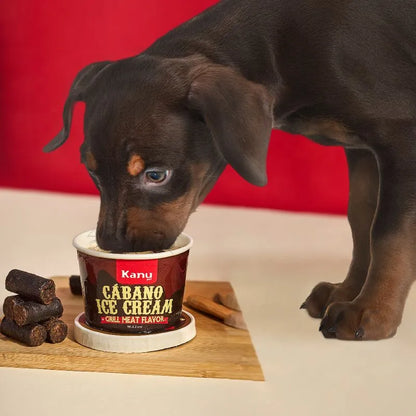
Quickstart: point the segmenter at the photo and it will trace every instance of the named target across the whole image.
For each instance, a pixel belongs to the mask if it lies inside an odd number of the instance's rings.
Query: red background
[[[73,79],[79,70],[91,62],[118,59],[138,54],[164,33],[216,2],[215,0],[154,0],[150,1],[130,0],[62,0],[15,0],[0,3],[0,111],[0,186],[80,193],[98,193],[79,161],[79,150],[83,137],[82,130],[83,104],[77,104],[70,137],[64,146],[49,154],[43,154],[41,148],[61,130],[63,105]],[[229,167],[206,200],[211,203],[263,207],[300,211],[346,213],[348,188],[346,163],[343,151],[337,148],[326,148],[313,143],[302,137],[274,131],[272,137],[268,160],[269,184],[263,188],[257,188],[245,182]]]

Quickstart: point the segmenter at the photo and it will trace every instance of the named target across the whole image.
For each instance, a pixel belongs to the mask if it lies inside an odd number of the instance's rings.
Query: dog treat
[[[55,284],[53,280],[44,278],[21,270],[14,269],[9,272],[6,278],[6,288],[7,290],[18,294],[24,297],[46,305],[52,302],[55,297]]]
[[[68,328],[66,324],[61,320],[55,317],[52,317],[46,321],[41,323],[47,331],[47,336],[46,341],[52,343],[59,343],[63,341],[66,337],[68,332]]]
[[[26,301],[20,302],[14,305],[13,310],[13,318],[17,325],[22,326],[33,323],[44,321],[52,317],[58,317],[62,316],[63,311],[63,307],[61,302],[58,298],[54,298],[52,302],[46,305],[31,301]]]
[[[13,295],[15,296],[9,296],[5,298],[3,306],[3,312],[6,317],[10,319],[14,319],[14,306],[22,303],[25,301],[18,295]]]
[[[82,295],[81,280],[79,275],[71,275],[69,279],[69,282],[71,293],[75,295]]]
[[[2,321],[0,327],[0,332],[5,335],[16,340],[21,342],[29,346],[38,346],[42,344],[46,339],[47,335],[47,331],[45,327],[39,324],[31,324],[23,326],[18,326],[14,321],[10,319],[5,317]]]

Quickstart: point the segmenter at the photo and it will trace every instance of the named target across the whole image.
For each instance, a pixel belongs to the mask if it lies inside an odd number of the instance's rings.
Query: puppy
[[[48,152],[62,145],[69,135],[72,109],[76,101],[85,101],[85,141],[81,148],[82,160],[101,194],[101,205],[97,229],[98,244],[103,248],[114,251],[160,250],[169,247],[184,227],[188,218],[209,191],[228,163],[245,179],[258,186],[266,185],[265,159],[272,127],[305,135],[320,144],[344,146],[349,167],[350,187],[348,218],[351,225],[354,246],[352,262],[346,279],[339,284],[319,283],[302,306],[311,316],[322,319],[320,329],[325,337],[353,340],[374,340],[393,336],[401,320],[406,298],[415,276],[416,194],[416,6],[413,0],[334,0],[329,2],[312,0],[224,0],[161,38],[140,55],[119,61],[94,63],[81,70],[74,81],[64,108],[64,128],[44,149]]]

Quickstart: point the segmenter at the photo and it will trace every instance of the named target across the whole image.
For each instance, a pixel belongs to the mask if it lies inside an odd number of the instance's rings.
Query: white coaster
[[[94,329],[85,323],[85,314],[81,313],[75,318],[74,333],[75,340],[80,344],[93,349],[109,352],[134,353],[146,352],[160,350],[177,346],[185,343],[193,339],[196,335],[195,318],[189,313],[183,310],[181,318],[181,322],[177,328],[164,332],[152,334],[115,334]]]

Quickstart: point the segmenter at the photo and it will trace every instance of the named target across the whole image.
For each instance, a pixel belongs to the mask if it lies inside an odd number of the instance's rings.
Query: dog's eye
[[[145,171],[145,183],[148,184],[159,185],[164,183],[169,179],[171,171],[170,170],[156,169],[149,169]]]

